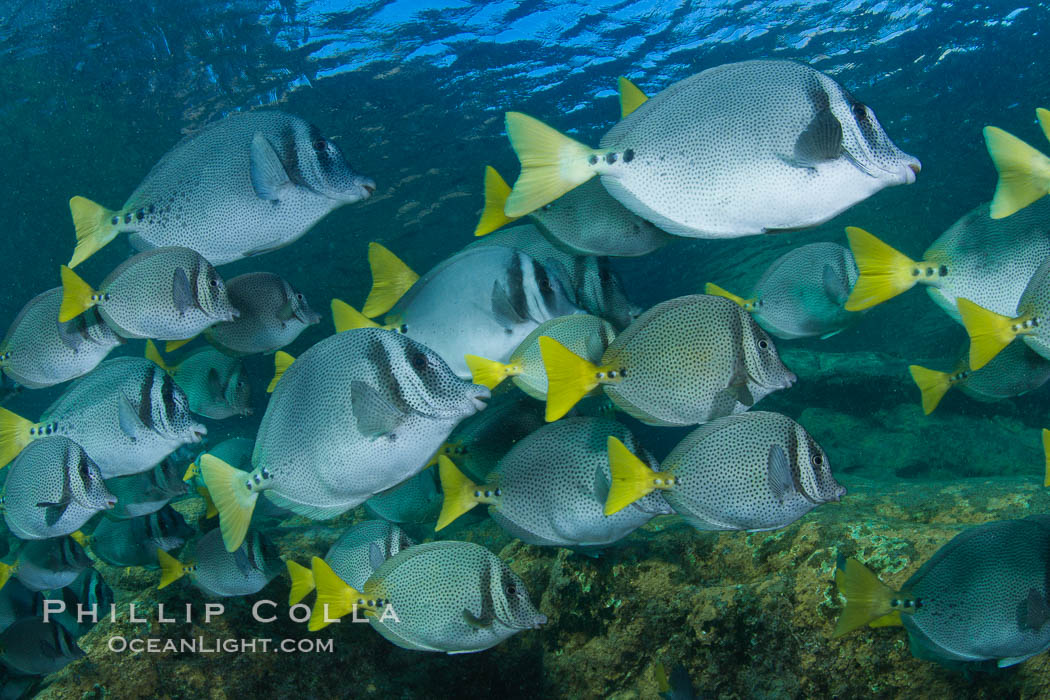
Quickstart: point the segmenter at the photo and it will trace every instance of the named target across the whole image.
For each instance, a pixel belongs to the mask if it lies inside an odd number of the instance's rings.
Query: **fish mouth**
[[[191,429],[190,438],[191,443],[200,443],[207,434],[207,428],[202,425],[198,425]]]
[[[364,177],[357,177],[352,186],[345,190],[337,192],[327,193],[329,197],[344,203],[352,203],[369,198],[376,190],[376,182],[370,178]]]
[[[900,174],[903,184],[911,184],[915,182],[918,174],[921,170],[921,163],[917,159],[911,158],[900,170]]]
[[[117,504],[117,497],[110,497],[105,500],[105,504],[104,508],[107,510],[114,508]]]
[[[481,411],[488,407],[485,399],[491,398],[491,394],[488,389],[484,389],[484,393],[478,392],[477,395],[471,397],[471,401],[475,412]]]
[[[532,629],[539,629],[548,622],[547,616],[541,613],[535,617],[532,625]]]

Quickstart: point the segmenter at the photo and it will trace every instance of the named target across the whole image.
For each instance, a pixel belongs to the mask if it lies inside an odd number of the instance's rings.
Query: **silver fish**
[[[187,485],[182,479],[184,468],[170,455],[148,471],[111,479],[106,482],[106,486],[117,499],[117,505],[107,513],[110,517],[121,519],[135,518],[151,514],[161,509],[172,500],[189,492]]]
[[[0,345],[0,367],[14,381],[29,388],[41,388],[51,386],[86,374],[99,364],[113,348],[124,342],[101,318],[97,310],[93,308],[63,324],[57,321],[62,297],[62,288],[54,288],[36,296],[25,305],[12,323]]]
[[[78,444],[58,434],[41,440],[33,442],[19,454],[10,468],[4,488],[4,520],[16,537],[29,540],[52,538],[70,534],[76,531],[98,512],[112,509],[118,500],[106,487],[98,467]]]
[[[0,635],[0,659],[14,669],[22,673],[41,676],[56,672],[75,660],[84,657],[85,653],[77,645],[76,641],[68,630],[57,621],[44,622],[36,618],[26,618],[15,623]]]
[[[258,592],[283,570],[283,563],[275,546],[266,536],[257,531],[250,532],[241,545],[232,553],[225,549],[220,529],[213,529],[196,542],[192,561],[182,563],[162,550],[157,550],[162,576],[159,588],[163,588],[185,575],[206,595],[216,597],[229,597],[250,595]]]
[[[375,190],[375,181],[354,172],[338,147],[311,124],[295,116],[273,111],[235,113],[182,140],[154,166],[119,211],[111,211],[82,197],[73,197],[70,207],[77,234],[77,247],[68,266],[74,267],[122,232],[130,235],[130,243],[140,251],[169,246],[184,246],[198,251],[213,264],[219,265],[281,248],[298,239],[326,214],[340,206],[367,198]]]
[[[201,468],[205,483],[218,509],[226,545],[232,551],[240,545],[260,492],[279,505],[312,519],[328,519],[342,513],[419,472],[459,421],[484,407],[489,390],[458,379],[437,353],[404,335],[380,329],[366,328],[337,333],[310,348],[283,373],[272,395],[256,439],[250,474],[208,455],[201,458]],[[302,440],[304,428],[314,437],[309,441]]]
[[[250,414],[251,387],[248,382],[242,361],[210,347],[198,348],[177,362],[169,363],[162,358],[150,341],[145,355],[167,371],[186,395],[190,411],[208,418],[218,420]]]
[[[181,514],[168,504],[154,513],[136,518],[123,520],[103,519],[87,539],[88,546],[99,559],[114,566],[138,566],[152,568],[157,566],[156,549],[168,551],[181,548],[194,533]]]
[[[101,316],[115,332],[126,338],[150,338],[164,340],[179,340],[193,337],[215,323],[233,320],[239,312],[231,305],[223,281],[210,263],[198,253],[188,248],[168,247],[144,252],[128,259],[109,274],[98,288],[94,289],[67,267],[61,269],[63,297],[58,318],[60,322],[68,321],[92,307],[97,308]]]
[[[319,314],[310,307],[304,295],[279,276],[265,272],[254,272],[237,276],[226,283],[231,304],[241,313],[236,320],[216,324],[205,330],[204,337],[213,345],[227,354],[238,356],[273,352],[293,342],[304,329],[321,321]]]
[[[28,541],[20,548],[16,562],[12,565],[0,563],[0,588],[12,574],[27,588],[33,591],[41,591],[59,589],[72,583],[83,570],[91,566],[92,562],[81,545],[71,535],[47,539]]]

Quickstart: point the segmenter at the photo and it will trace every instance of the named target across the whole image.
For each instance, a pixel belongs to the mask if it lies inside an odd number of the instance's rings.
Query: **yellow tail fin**
[[[200,470],[199,465],[195,462],[191,462],[187,468],[185,472],[182,481],[187,482],[195,478],[200,475]]]
[[[669,472],[655,472],[646,464],[629,450],[620,440],[610,435],[607,439],[607,446],[611,478],[611,482],[604,509],[605,516],[615,514],[656,489],[671,490],[678,480]]]
[[[311,570],[290,559],[285,562],[291,579],[291,586],[289,596],[289,606],[294,606],[305,598],[315,588],[313,574]]]
[[[1042,441],[1043,445],[1045,462],[1044,475],[1044,487],[1050,487],[1050,430],[1044,428],[1042,431]]]
[[[933,412],[951,385],[948,373],[932,370],[916,365],[910,365],[909,370],[912,377],[921,392],[921,401],[924,412],[927,416]]]
[[[836,638],[895,612],[890,602],[896,595],[894,591],[880,581],[872,571],[855,559],[851,558],[846,561],[845,569],[836,569],[835,579],[839,593],[845,597],[847,602],[841,613],[833,634]]]
[[[458,469],[454,463],[446,455],[438,455],[439,475],[443,494],[443,501],[442,508],[435,527],[435,531],[439,531],[454,521],[458,517],[472,509],[480,503],[492,503],[496,500],[490,496],[486,497],[483,493],[484,489],[480,488]]]
[[[486,235],[519,218],[505,215],[504,210],[511,188],[492,166],[486,166],[484,182],[484,208],[480,219],[474,231],[474,236],[478,237]]]
[[[509,139],[521,162],[522,170],[506,202],[505,213],[508,217],[521,217],[551,202],[594,176],[595,171],[588,161],[591,157],[601,157],[600,152],[590,148],[564,135],[540,121],[519,112],[507,112],[506,125]]]
[[[645,102],[649,99],[638,87],[625,77],[618,77],[619,97],[621,112],[621,119],[625,118]]]
[[[236,551],[244,540],[259,493],[251,490],[248,484],[248,473],[237,469],[210,454],[203,454],[200,459],[202,475],[206,486],[218,510],[222,535],[227,551],[232,552]]]
[[[1004,348],[1011,343],[1019,332],[1015,327],[1020,325],[1022,319],[1013,319],[985,309],[965,298],[957,298],[957,306],[964,326],[970,338],[969,363],[973,371],[982,368]]]
[[[162,549],[157,548],[157,555],[158,561],[161,571],[161,579],[157,589],[162,589],[180,579],[186,574],[189,567],[183,565],[179,560],[172,556]]]
[[[0,407],[0,469],[9,463],[35,438],[30,431],[36,428],[35,424],[7,409]]]
[[[1,562],[0,563],[0,590],[2,590],[15,570],[15,565],[11,565]]]
[[[868,623],[868,626],[875,628],[881,627],[902,626],[903,624],[900,611],[895,611],[893,612],[878,618]]]
[[[207,488],[203,486],[196,487],[198,493],[204,502],[206,510],[205,513],[205,519],[211,519],[219,514],[218,510]]]
[[[82,547],[88,547],[90,542],[90,537],[86,535],[81,531],[77,530],[69,535]]]
[[[67,266],[61,266],[60,271],[63,292],[58,321],[64,323],[78,316],[88,309],[97,304],[98,293],[88,284]]]
[[[277,351],[274,356],[275,368],[274,376],[271,380],[267,387],[267,393],[272,393],[276,387],[278,382],[287,370],[294,362],[295,358],[288,353],[281,351]]]
[[[419,275],[410,268],[388,249],[376,242],[370,242],[368,248],[368,258],[373,280],[371,289],[362,309],[364,316],[373,318],[389,311],[397,302],[419,279]]]
[[[324,560],[318,557],[312,557],[312,572],[317,594],[308,625],[308,631],[316,631],[351,612],[355,603],[362,595],[338,576]]]
[[[80,196],[75,196],[68,201],[76,232],[77,244],[68,266],[72,269],[88,258],[111,241],[118,232],[117,226],[112,223],[115,212],[107,209],[92,201]]]
[[[709,282],[705,284],[705,294],[727,298],[746,310],[753,311],[755,307],[756,298],[750,298],[746,299],[730,292],[713,283]]]
[[[517,363],[505,364],[479,356],[467,354],[464,358],[471,373],[473,382],[485,386],[490,389],[494,388],[506,378],[522,374],[523,370],[522,366]]]
[[[331,304],[331,310],[336,333],[359,328],[379,328],[383,326],[370,319],[340,299],[332,299]]]
[[[146,358],[152,361],[169,374],[173,373],[177,366],[168,365],[151,339],[146,341],[145,356]]]
[[[999,178],[990,207],[990,215],[992,219],[1004,218],[1027,206],[1050,192],[1050,158],[1023,141],[999,128],[988,126],[983,130],[988,152],[999,174]]]
[[[1050,110],[1043,108],[1037,108],[1036,112],[1038,120],[1046,138],[1050,141]]]
[[[165,352],[170,353],[180,348],[194,340],[198,336],[193,336],[186,339],[166,341],[165,348]]]
[[[547,336],[541,336],[538,341],[548,381],[546,408],[546,421],[551,422],[564,416],[581,399],[601,383],[603,377],[608,377],[609,367],[600,367],[577,355],[556,340]]]
[[[844,306],[847,311],[860,311],[872,307],[898,295],[914,286],[918,278],[913,272],[916,267],[916,262],[884,243],[872,234],[855,227],[846,227],[847,237],[859,270],[859,277]]]

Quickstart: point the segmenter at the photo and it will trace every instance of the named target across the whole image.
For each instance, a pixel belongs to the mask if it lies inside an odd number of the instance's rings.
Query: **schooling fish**
[[[55,590],[71,584],[83,570],[91,566],[92,562],[81,545],[71,535],[53,538],[29,541],[24,544],[19,551],[17,561],[12,565],[0,562],[0,589],[12,575],[29,590],[36,591]]]
[[[752,412],[715,420],[691,432],[664,459],[658,472],[636,457],[615,438],[610,436],[608,445],[612,482],[605,508],[605,513],[615,513],[655,490],[661,490],[667,503],[698,530],[737,530],[760,531],[785,527],[823,503],[840,500],[846,491],[833,477],[824,451],[802,427],[786,416],[768,412]]]
[[[741,307],[725,298],[707,295],[694,295],[675,298],[652,307],[612,341],[597,364],[580,357],[552,338],[540,337],[539,342],[548,378],[547,421],[554,421],[567,413],[581,398],[600,385],[618,408],[651,425],[692,425],[747,410],[772,391],[790,387],[796,378],[782,363],[770,338]]]
[[[148,471],[111,479],[106,482],[106,486],[117,499],[116,506],[107,512],[110,517],[121,519],[135,518],[151,514],[161,509],[171,500],[188,493],[187,484],[182,480],[184,470],[173,457],[169,456]]]
[[[1001,314],[981,306],[966,298],[958,298],[957,303],[963,324],[970,338],[970,366],[975,370],[980,369],[993,359],[1000,351],[1019,337],[1033,350],[1046,359],[1050,359],[1050,257],[1041,264],[1028,281],[1014,310]]]
[[[653,468],[657,462],[640,449],[631,433],[616,421],[595,418],[571,417],[545,426],[514,445],[483,486],[476,484],[461,473],[447,457],[441,457],[440,470],[445,503],[436,530],[441,529],[479,503],[489,504],[488,513],[507,533],[529,544],[588,549],[600,548],[622,539],[656,515],[673,513],[660,493],[651,493],[613,514],[605,515],[604,508],[611,484],[607,444],[611,435],[630,446],[631,450],[643,456]]]
[[[482,546],[468,542],[438,541],[410,547],[384,562],[367,581],[360,592],[343,582],[322,559],[314,557],[312,566],[318,593],[309,624],[310,631],[319,629],[357,608],[367,615],[372,627],[395,645],[406,649],[454,654],[482,651],[498,644],[521,630],[540,628],[548,619],[533,606],[523,581],[505,563]]]
[[[0,345],[0,368],[17,383],[29,388],[44,388],[87,374],[99,364],[113,348],[124,342],[101,318],[97,310],[92,309],[64,323],[58,321],[62,295],[62,288],[54,288],[36,296],[25,305],[12,323]]]
[[[94,306],[103,319],[120,335],[127,338],[151,338],[163,340],[177,340],[191,338],[213,324],[238,318],[238,311],[231,305],[223,281],[211,264],[198,253],[188,248],[168,247],[144,252],[128,259],[107,276],[96,291],[68,267],[61,268],[63,294],[58,321],[68,322]]]
[[[75,660],[84,657],[85,653],[78,647],[75,639],[63,625],[56,621],[45,622],[37,618],[26,618],[13,624],[0,635],[0,660],[12,668],[22,673],[42,676],[56,672]]]
[[[988,152],[999,174],[997,185],[991,205],[991,218],[996,219],[1005,218],[1050,194],[1050,158],[1014,136],[996,127],[988,126],[983,131]],[[1050,111],[1039,107],[1036,111],[1038,120],[1046,137],[1050,140]]]
[[[136,518],[123,520],[102,520],[89,537],[84,538],[86,544],[97,557],[110,565],[123,567],[136,566],[154,568],[157,562],[156,549],[171,551],[183,546],[194,533],[181,514],[168,504],[154,513]]]
[[[44,439],[33,442],[23,450],[11,465],[4,488],[4,519],[13,534],[21,539],[32,540],[58,537],[75,532],[98,512],[112,509],[118,500],[107,488],[98,467],[78,444],[58,434]]]
[[[675,238],[632,212],[611,196],[598,180],[591,180],[571,190],[556,200],[529,213],[530,220],[556,245],[563,246],[576,255],[615,256],[631,257],[645,255],[662,247]],[[517,219],[505,215],[504,208],[511,189],[494,168],[486,165],[484,210],[474,233],[475,236],[483,236]]]
[[[210,347],[198,348],[178,362],[169,364],[162,357],[152,341],[147,341],[146,356],[167,372],[186,394],[190,411],[208,418],[219,420],[235,416],[242,416],[251,414],[250,402],[251,392],[242,361]]]
[[[44,598],[39,591],[32,591],[16,580],[8,580],[0,591],[0,632],[7,629],[18,620],[28,617],[38,617],[42,615]]]
[[[372,179],[355,173],[338,147],[323,136],[317,127],[297,117],[273,110],[233,114],[181,141],[156,164],[119,211],[111,211],[78,195],[70,200],[70,209],[76,229],[77,246],[68,267],[75,267],[122,232],[129,234],[132,246],[141,251],[170,246],[184,246],[198,251],[215,266],[281,248],[298,239],[326,214],[340,206],[368,198],[376,187]]]
[[[1027,282],[1050,253],[1050,200],[1044,200],[1003,221],[989,217],[989,205],[982,204],[959,219],[928,248],[919,261],[912,260],[863,230],[850,227],[846,231],[860,274],[845,306],[846,310],[857,311],[871,307],[906,291],[916,284],[924,285],[932,300],[956,321],[962,323],[956,302],[961,296],[1000,314],[1011,313],[1015,308]]]
[[[705,288],[706,293],[729,298],[751,313],[758,325],[777,338],[789,339],[818,336],[824,338],[837,334],[856,319],[857,315],[844,309],[844,305],[858,277],[857,267],[849,250],[835,243],[819,242],[798,247],[781,256],[768,267],[755,285],[749,299],[744,299],[708,282]]]
[[[0,407],[0,466],[6,464],[31,442],[55,434],[68,437],[79,445],[98,466],[104,479],[146,471],[183,444],[200,441],[207,432],[206,428],[192,419],[185,394],[163,370],[146,358],[123,357],[105,361],[90,374],[76,381],[47,409],[39,422],[34,423]]]
[[[872,111],[832,79],[808,66],[788,61],[759,60],[720,65],[669,86],[630,113],[603,137],[599,149],[592,149],[523,114],[507,112],[507,133],[523,167],[504,208],[508,218],[531,213],[598,174],[609,193],[634,213],[667,232],[687,237],[724,238],[815,226],[888,186],[914,182],[920,161],[902,152],[887,136]]]
[[[158,588],[163,588],[188,574],[192,582],[208,596],[227,597],[251,595],[258,592],[284,569],[277,547],[264,534],[253,530],[236,550],[230,553],[224,546],[220,529],[213,529],[196,542],[193,560],[182,563],[160,548],[155,551],[162,575]]]
[[[547,377],[538,340],[542,336],[553,338],[575,354],[593,363],[600,362],[603,353],[617,334],[609,323],[597,317],[586,314],[576,314],[544,322],[528,335],[511,355],[507,364],[469,354],[465,358],[475,383],[494,388],[508,377],[523,391],[533,398],[544,401],[547,394]]]
[[[875,574],[855,559],[845,560],[835,573],[838,590],[847,600],[834,632],[836,638],[867,624],[902,625],[909,634],[913,655],[944,664],[994,662],[1001,668],[1017,664],[1050,648],[1050,518],[1045,515],[1035,515],[1019,520],[994,521],[966,529],[943,546],[906,581],[900,591],[894,591],[880,581]]]
[[[252,272],[233,278],[227,284],[227,291],[232,305],[240,314],[235,320],[217,323],[204,331],[206,340],[220,350],[234,356],[271,353],[291,343],[308,327],[320,322],[320,315],[310,307],[304,295],[279,276],[265,272]]]
[[[428,523],[436,521],[441,508],[442,496],[439,486],[436,469],[425,469],[413,477],[387,490],[371,496],[363,505],[368,515],[393,523],[406,524]]]
[[[49,619],[56,619],[69,630],[74,637],[84,636],[100,620],[104,620],[110,611],[115,599],[113,591],[96,569],[88,567],[70,585],[55,593],[65,604],[65,610]]]
[[[380,521],[365,521],[356,524],[347,530],[329,549],[324,560],[343,581],[355,589],[363,588],[367,580],[383,562],[407,548],[415,544],[398,525]],[[286,563],[292,583],[289,596],[289,605],[295,605],[315,588],[312,570],[289,559]]]
[[[235,437],[223,441],[212,447],[205,452],[201,452],[190,464],[183,476],[183,481],[189,482],[194,486],[205,486],[200,473],[200,458],[205,454],[210,454],[232,466],[238,469],[250,471],[251,467],[251,457],[254,447],[254,442],[253,438]]]
[[[979,370],[970,370],[969,365],[969,352],[966,347],[959,353],[953,371],[943,372],[914,365],[908,366],[911,376],[921,392],[921,402],[926,415],[931,414],[945,394],[951,387],[956,387],[972,398],[981,401],[995,401],[1021,395],[1040,387],[1050,378],[1050,362],[1022,343],[1011,343]]]
[[[310,348],[283,373],[271,397],[256,438],[250,473],[237,469],[208,454],[200,458],[203,478],[219,512],[223,535],[229,552],[238,549],[260,493],[265,492],[274,503],[311,519],[330,519],[420,472],[460,420],[483,408],[488,389],[460,380],[436,352],[403,335],[385,330],[366,328],[337,333]],[[304,429],[312,436],[304,441]]]
[[[554,271],[524,253],[504,247],[488,247],[464,251],[440,263],[417,281],[398,301],[384,319],[384,327],[396,330],[436,351],[459,377],[467,378],[471,375],[463,356],[470,353],[505,362],[516,347],[537,326],[549,319],[580,312],[575,305],[572,290],[565,287]],[[332,302],[337,331],[368,326],[379,326],[344,304]]]

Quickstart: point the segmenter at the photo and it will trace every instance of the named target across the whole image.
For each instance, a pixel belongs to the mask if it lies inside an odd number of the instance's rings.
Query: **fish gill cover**
[[[1018,297],[1047,251],[1010,226],[1045,215],[1046,199],[1003,220],[1005,265],[991,271],[961,243],[932,245],[954,222],[991,199],[998,180],[981,131],[992,124],[1046,152],[1034,109],[1050,106],[1045,47],[1050,11],[1042,4],[933,2],[665,2],[301,1],[0,0],[0,172],[4,172],[0,316],[14,324],[0,349],[4,377],[0,453],[20,486],[5,495],[8,529],[62,534],[27,542],[4,533],[0,601],[0,656],[5,694],[15,697],[263,695],[317,697],[627,697],[1036,696],[1049,694],[1046,653],[1018,665],[1050,629],[1040,519],[1008,524],[1050,508],[1041,483],[1048,369],[1035,340],[1017,339],[978,372],[968,365],[967,332],[987,338],[987,328],[953,321],[954,299],[908,291],[865,312],[805,322],[819,331],[800,339],[777,332],[817,306],[762,307],[762,289],[824,294],[841,313],[853,272],[830,275],[822,260],[780,265],[775,284],[763,276],[783,254],[816,242],[886,244],[918,264],[917,284],[933,290],[941,267],[982,271],[965,281],[976,297],[985,283]],[[440,316],[406,295],[374,322],[403,334],[348,357],[324,358],[333,297],[353,306],[337,323],[369,324],[359,315],[378,267],[367,243],[378,241],[423,278],[468,244],[486,199],[486,164],[513,184],[521,166],[507,138],[505,112],[522,112],[593,148],[621,119],[617,79],[624,75],[649,97],[708,68],[755,59],[794,61],[823,73],[869,107],[896,148],[923,163],[913,185],[888,187],[819,225],[767,235],[717,239],[679,238],[646,256],[575,266],[562,246],[475,276],[503,290],[483,299],[513,336],[534,338],[546,283],[548,307],[600,315],[612,302],[630,319],[673,298],[720,290],[718,322],[671,319],[655,344],[628,330],[559,355],[570,372],[604,371],[602,381],[574,387],[573,450],[544,442],[543,405],[507,381],[485,395],[445,368],[438,380],[418,381],[415,318],[438,316],[449,329],[470,316],[453,305]],[[121,233],[87,260],[75,260],[70,197],[90,197],[100,232],[111,218],[232,232],[247,216],[237,197],[275,201],[303,181],[352,192],[342,203],[303,204],[275,241],[254,242],[217,268],[220,283],[250,272],[276,272],[264,325],[291,343],[275,359],[286,375],[267,393],[275,356],[248,355],[237,373],[199,354],[218,333],[206,331],[186,351],[159,342],[150,357],[166,370],[110,382],[114,359],[146,352],[133,328],[107,328],[107,276],[147,242]],[[306,508],[295,500],[303,472],[288,473],[252,444],[316,443],[310,469],[326,475],[343,467],[322,459],[349,437],[319,429],[339,422],[300,398],[338,383],[337,406],[358,418],[353,440],[385,440],[367,476],[391,486],[378,509],[404,528],[402,545],[374,538],[353,555],[376,574],[353,593],[320,558],[367,515],[357,496]],[[220,175],[189,197],[198,169],[169,158],[180,178],[144,190],[195,206],[126,200],[181,139],[222,132],[227,116],[272,109],[299,118],[262,140],[245,139],[243,193]],[[143,478],[133,499],[146,515],[115,521],[90,457],[54,446],[87,430],[143,475],[142,446],[162,444],[188,482],[188,496]],[[678,360],[709,324],[719,325],[727,368],[703,375],[704,426],[667,427],[667,403],[696,377]],[[289,585],[313,600],[435,616],[403,623],[334,624],[317,633],[287,616]],[[207,305],[208,265],[173,274],[136,294],[152,310]],[[93,310],[64,326],[40,328],[23,308],[32,297],[62,284]],[[63,627],[39,625],[40,596],[69,604],[115,601],[114,619]],[[977,609],[977,626],[940,637],[922,617],[941,604]],[[112,640],[196,640],[215,653],[132,652]],[[639,529],[607,548],[601,510],[612,498]],[[293,653],[246,653],[217,647],[223,640],[309,641]],[[715,487],[694,500],[661,496],[703,467]],[[908,632],[866,628],[840,640],[830,637],[845,605],[844,622],[903,624]],[[988,562],[962,589],[951,586],[961,552]],[[549,492],[522,467],[522,454],[551,470]],[[288,437],[266,426],[267,405],[282,407]],[[200,396],[224,416],[222,421],[189,417]],[[462,557],[439,543],[464,539],[487,548]],[[765,425],[723,449],[727,427]],[[32,529],[10,500],[31,491]],[[399,295],[417,279],[398,267],[389,279]],[[558,349],[543,341],[522,351],[535,361]],[[747,351],[747,342],[776,344],[771,360]],[[705,449],[726,456],[738,471],[718,471]],[[68,387],[97,401],[58,402]],[[85,550],[102,578],[81,577]],[[765,532],[738,523],[769,520],[782,529]],[[226,611],[205,621],[205,604],[218,601]],[[309,158],[334,165],[318,180]],[[424,472],[417,454],[437,452]],[[160,623],[157,603],[177,620]]]

